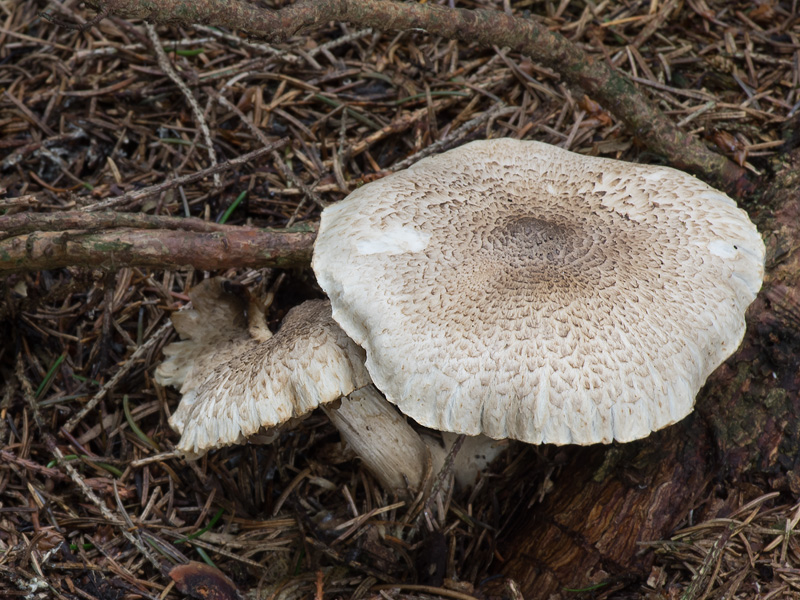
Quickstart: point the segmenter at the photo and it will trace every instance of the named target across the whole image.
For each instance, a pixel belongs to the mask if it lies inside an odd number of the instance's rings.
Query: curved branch
[[[753,191],[754,187],[741,167],[706,147],[700,140],[681,131],[640,92],[629,79],[605,63],[589,56],[559,33],[551,31],[534,20],[510,16],[500,11],[457,9],[430,4],[389,0],[303,0],[274,12],[232,0],[196,0],[190,3],[173,0],[110,0],[104,2],[96,0],[88,4],[126,18],[142,18],[154,23],[173,24],[201,23],[228,27],[279,42],[285,41],[297,32],[335,20],[383,30],[422,29],[433,35],[486,45],[507,46],[528,55],[560,73],[568,83],[582,89],[624,123],[630,132],[652,151],[666,157],[673,166],[695,173],[737,195]]]

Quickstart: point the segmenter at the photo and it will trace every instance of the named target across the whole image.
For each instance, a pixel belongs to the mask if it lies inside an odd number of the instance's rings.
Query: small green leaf
[[[564,591],[578,593],[593,591],[599,589],[608,585],[608,582],[600,582],[600,583],[590,586],[583,588],[562,588]]]
[[[59,356],[47,372],[43,380],[38,387],[35,393],[35,398],[38,400],[40,396],[49,384],[56,371],[67,355],[65,353]]]
[[[217,568],[215,564],[210,558],[203,548],[197,547],[195,547],[195,548],[197,552],[201,557],[205,563],[212,567]]]
[[[206,526],[182,539],[174,541],[175,545],[176,544],[184,543],[188,541],[196,538],[212,528],[220,518],[225,510],[221,508],[217,512],[212,518],[210,522]]]
[[[205,50],[201,48],[199,49],[178,49],[174,50],[174,54],[180,56],[191,57],[196,56],[205,52]]]
[[[226,210],[222,216],[219,221],[220,224],[225,224],[232,214],[238,207],[247,195],[247,191],[242,191],[230,206]]]

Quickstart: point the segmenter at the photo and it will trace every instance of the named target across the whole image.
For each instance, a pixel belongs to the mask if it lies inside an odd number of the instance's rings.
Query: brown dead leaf
[[[187,564],[174,567],[169,574],[179,591],[191,597],[201,600],[240,600],[241,596],[234,583],[224,574],[220,570],[203,563],[191,562]]]

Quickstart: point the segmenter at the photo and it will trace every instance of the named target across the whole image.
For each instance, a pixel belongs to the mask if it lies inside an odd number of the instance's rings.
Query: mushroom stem
[[[322,407],[345,441],[386,488],[403,497],[418,492],[422,486],[431,464],[431,455],[428,447],[400,413],[387,401],[373,385],[367,385],[342,398],[338,408]]]
[[[507,440],[496,440],[484,435],[465,436],[461,446],[452,461],[452,468],[457,491],[472,487],[477,481],[479,475],[507,448]],[[446,466],[447,458],[460,435],[443,431],[442,436],[442,443],[430,436],[424,436],[424,440],[430,451],[434,476]]]

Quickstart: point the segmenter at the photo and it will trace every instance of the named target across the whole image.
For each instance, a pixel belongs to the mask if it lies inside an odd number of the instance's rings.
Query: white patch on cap
[[[356,248],[359,254],[368,255],[384,253],[389,254],[395,254],[419,252],[425,249],[429,242],[431,235],[409,226],[400,226],[382,230],[380,237],[359,240],[356,244]]]
[[[737,253],[737,248],[729,242],[722,240],[713,240],[708,245],[708,250],[714,255],[726,259],[735,257]]]

